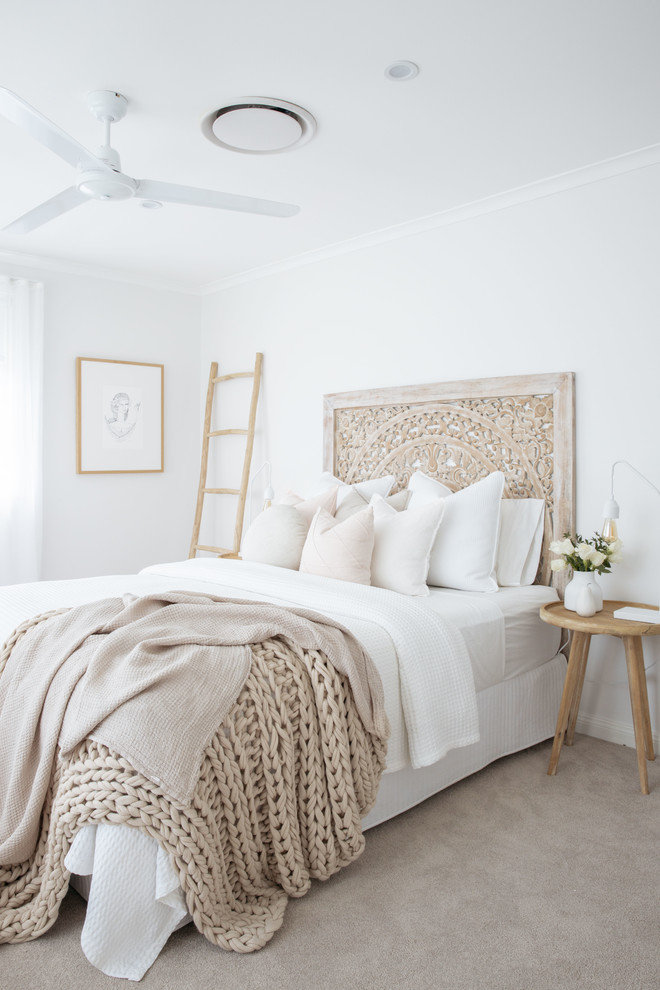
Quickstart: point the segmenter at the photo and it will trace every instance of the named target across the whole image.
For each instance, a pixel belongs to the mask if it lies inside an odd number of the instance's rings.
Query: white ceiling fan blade
[[[90,167],[105,167],[103,163],[73,138],[14,93],[0,86],[0,114],[26,132],[36,140],[73,166],[84,165]]]
[[[75,187],[69,187],[37,207],[24,214],[2,229],[6,232],[24,234],[29,232],[83,203],[89,199]]]
[[[298,213],[300,208],[296,205],[179,185],[149,180],[139,180],[135,194],[138,198],[189,205],[283,217],[290,217]]]

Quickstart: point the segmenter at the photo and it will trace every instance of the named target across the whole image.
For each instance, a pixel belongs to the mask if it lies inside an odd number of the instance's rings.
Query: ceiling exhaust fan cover
[[[292,150],[306,143],[313,137],[316,130],[316,122],[313,116],[304,108],[285,101],[261,97],[243,97],[212,112],[202,121],[202,131],[209,140],[227,150],[247,154],[271,154]]]

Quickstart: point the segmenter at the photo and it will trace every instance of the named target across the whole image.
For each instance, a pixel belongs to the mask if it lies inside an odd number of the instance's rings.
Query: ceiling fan
[[[111,201],[134,197],[155,206],[166,202],[282,217],[294,216],[300,207],[290,204],[150,180],[136,180],[121,171],[119,155],[110,145],[110,126],[125,117],[128,100],[116,92],[101,90],[90,93],[87,100],[91,112],[104,125],[104,141],[95,156],[72,137],[11,91],[0,87],[0,115],[21,128],[43,145],[77,169],[76,183],[2,228],[12,233],[27,233],[91,199]]]

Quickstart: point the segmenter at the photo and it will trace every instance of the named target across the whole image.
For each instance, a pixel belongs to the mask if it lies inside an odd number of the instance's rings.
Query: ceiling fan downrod
[[[105,201],[127,199],[133,196],[137,188],[136,181],[122,173],[119,154],[111,145],[111,125],[125,117],[128,104],[127,99],[119,93],[103,90],[89,92],[87,99],[88,107],[95,117],[103,124],[104,132],[103,144],[98,148],[97,155],[101,162],[113,171],[109,174],[106,169],[82,168],[78,174],[77,189],[91,198]]]

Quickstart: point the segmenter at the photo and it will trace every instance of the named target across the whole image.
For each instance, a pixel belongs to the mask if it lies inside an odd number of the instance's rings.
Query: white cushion
[[[427,576],[432,546],[440,525],[444,509],[444,500],[437,499],[416,509],[398,511],[380,496],[374,495],[371,501],[374,513],[374,547],[371,566],[371,584],[407,595],[428,595]]]
[[[318,481],[310,494],[315,495],[335,486],[339,487],[337,498],[337,509],[352,491],[357,491],[362,495],[367,503],[373,494],[379,494],[384,497],[389,494],[395,482],[394,474],[349,485],[335,477],[328,471],[322,473]]]
[[[406,488],[412,493],[408,505],[408,509],[417,508],[440,497],[444,497],[452,494],[452,490],[440,482],[419,471],[413,473]]]
[[[497,582],[500,587],[527,586],[533,584],[537,574],[543,538],[545,503],[543,499],[519,498],[501,500],[500,513],[500,527],[496,565]]]
[[[365,508],[369,503],[369,499],[366,498],[356,490],[352,489],[350,493],[346,496],[338,507],[335,513],[335,520],[340,521]],[[387,504],[392,506],[395,511],[402,511],[407,507],[411,493],[406,489],[391,495],[386,496],[385,500]],[[383,498],[379,495],[375,495],[371,498]]]
[[[244,560],[292,569],[298,569],[303,548],[309,527],[304,515],[297,511],[294,506],[278,504],[270,507],[259,514],[243,536],[241,555]]]
[[[453,588],[460,590],[489,592],[498,590],[495,567],[499,531],[500,505],[504,482],[504,475],[498,471],[470,486],[455,493],[444,496],[445,510],[432,550],[427,583],[433,586]]]
[[[317,510],[309,529],[302,552],[299,570],[304,572],[367,585],[371,583],[371,563],[374,541],[373,509],[369,506],[341,522],[336,522],[332,515],[323,509]]]
[[[338,486],[335,485],[311,497],[304,499],[300,496],[290,491],[278,500],[278,504],[294,506],[299,513],[305,518],[308,528],[318,508],[322,508],[327,511],[333,516],[336,510],[337,500]]]

